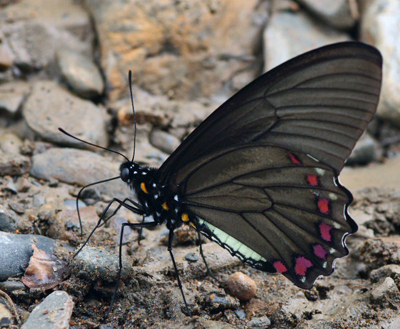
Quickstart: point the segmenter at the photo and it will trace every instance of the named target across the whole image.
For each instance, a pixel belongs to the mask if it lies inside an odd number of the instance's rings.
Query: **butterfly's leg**
[[[111,218],[117,213],[122,206],[122,204],[127,204],[125,203],[129,201],[133,206],[134,206],[138,209],[141,209],[141,205],[135,201],[128,198],[126,198],[120,203],[119,203],[118,207],[114,210],[112,214],[105,219],[104,219],[102,224],[99,226],[102,226]]]
[[[122,206],[135,213],[142,215],[144,214],[144,211],[140,209],[134,207],[128,204],[127,203],[116,198],[113,198],[112,200],[107,206],[104,210],[98,221],[96,225],[89,235],[88,237],[84,243],[74,255],[74,259],[79,253],[86,245],[95,231],[101,224],[109,209],[114,202],[118,202],[120,206]]]
[[[110,306],[104,317],[105,321],[108,317],[112,309],[112,308],[118,289],[119,284],[121,277],[123,263],[122,265],[122,250],[123,240],[124,230],[126,226],[133,228],[153,227],[158,225],[157,222],[153,221],[154,222],[140,223],[122,223],[121,234],[120,232],[119,251],[119,268],[117,278],[117,282],[110,304]]]
[[[140,227],[138,231],[138,244],[139,246],[142,238],[143,227]],[[143,214],[142,223],[144,223],[145,219],[145,217]]]
[[[199,244],[200,254],[203,260],[207,270],[208,275],[209,275],[218,282],[220,283],[220,282],[214,275],[211,271],[206,260],[205,256],[203,252],[202,244],[200,231],[196,231],[198,232],[198,238]]]
[[[178,284],[178,286],[181,292],[185,306],[187,314],[190,316],[191,315],[185,296],[181,282],[179,275],[177,266],[175,260],[172,250],[172,245],[174,234],[174,228],[167,227],[169,228],[168,251],[169,251],[173,263],[174,269]]]

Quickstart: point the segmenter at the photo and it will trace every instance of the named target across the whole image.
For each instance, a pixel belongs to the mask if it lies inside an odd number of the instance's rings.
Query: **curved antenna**
[[[120,179],[120,176],[116,176],[118,177],[115,177],[99,181],[87,185],[83,187],[82,187],[78,193],[76,200],[76,207],[78,215],[79,222],[80,226],[81,234],[83,237],[83,227],[79,209],[78,204],[79,200],[81,200],[81,195],[84,189],[85,189],[91,186],[107,182],[118,179]],[[86,240],[85,245],[87,242]],[[88,240],[90,237],[87,239]]]
[[[136,118],[136,114],[134,106],[133,98],[132,83],[132,72],[130,69],[128,75],[130,94],[131,102],[133,114],[134,126],[134,140],[133,151],[132,162],[133,162],[135,157],[136,141],[137,125]]]
[[[119,155],[126,159],[127,162],[130,162],[128,158],[124,155],[121,153],[117,151],[100,146],[83,140],[77,137],[72,135],[61,128],[59,128],[57,129],[66,135],[81,142],[98,148],[114,153]]]

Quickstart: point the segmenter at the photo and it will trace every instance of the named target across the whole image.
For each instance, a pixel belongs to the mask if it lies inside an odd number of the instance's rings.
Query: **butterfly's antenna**
[[[76,200],[76,207],[79,221],[81,233],[82,236],[83,234],[83,229],[82,222],[78,205],[79,200],[81,200],[81,195],[84,189],[85,189],[91,186],[103,183],[110,181],[115,180],[120,178],[120,176],[116,176],[118,177],[115,177],[99,181],[89,184],[81,188],[79,192],[78,193]],[[85,246],[90,237],[93,234],[91,234],[84,244]],[[78,251],[79,252],[83,247]]]
[[[130,94],[131,102],[133,114],[134,128],[134,142],[133,151],[132,162],[134,161],[135,155],[136,141],[137,125],[136,118],[136,114],[134,106],[133,98],[132,83],[132,72],[130,69],[128,75]]]
[[[70,137],[88,145],[89,145],[105,150],[119,155],[126,159],[127,162],[129,162],[129,160],[126,156],[121,153],[117,151],[100,146],[83,140],[77,137],[72,135],[61,128],[58,128],[61,132]]]

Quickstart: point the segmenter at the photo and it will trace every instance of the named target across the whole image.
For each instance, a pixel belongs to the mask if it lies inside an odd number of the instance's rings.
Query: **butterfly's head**
[[[136,180],[139,172],[143,171],[141,167],[138,163],[130,161],[126,162],[122,163],[120,167],[120,177],[124,182],[129,184]]]

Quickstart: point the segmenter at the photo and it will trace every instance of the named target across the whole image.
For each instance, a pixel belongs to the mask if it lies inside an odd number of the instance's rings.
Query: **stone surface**
[[[371,291],[371,298],[372,302],[377,303],[381,302],[385,299],[394,297],[399,295],[399,291],[393,279],[389,277],[386,277],[386,278],[376,284]]]
[[[377,141],[372,138],[368,133],[365,133],[359,140],[356,145],[346,163],[347,164],[352,164],[364,165],[374,161],[377,161],[381,159],[383,153],[382,149]]]
[[[58,65],[60,66],[61,73],[67,84],[76,94],[84,98],[92,98],[97,97],[103,93],[104,87],[103,79],[98,68],[90,58],[81,54],[74,50],[67,48],[62,48],[57,50]]]
[[[267,71],[276,66],[300,54],[318,47],[332,43],[351,40],[348,35],[320,25],[309,16],[301,12],[280,11],[273,14],[264,32],[264,71]]]
[[[352,28],[358,19],[359,15],[358,5],[356,1],[348,0],[338,0],[334,1],[328,0],[298,0],[298,2],[306,7],[310,12],[314,13],[317,17],[333,27],[340,29],[348,29]]]
[[[5,111],[11,115],[16,115],[22,104],[29,92],[30,88],[26,82],[19,81],[17,82],[13,82],[2,84],[0,86],[0,109]]]
[[[54,179],[71,184],[77,184],[82,186],[102,180],[118,176],[120,163],[108,160],[93,152],[73,149],[68,149],[54,148],[43,153],[34,155],[32,159],[33,162],[31,171],[31,175],[40,178],[48,180]],[[118,179],[118,180],[97,185],[100,192],[110,196],[123,198],[127,197],[131,194],[125,183]]]
[[[369,44],[376,46],[381,52],[384,58],[383,65],[383,77],[384,75],[380,101],[377,114],[383,119],[389,121],[398,126],[400,126],[400,66],[400,45],[398,42],[399,38],[400,16],[400,2],[397,0],[371,0],[365,7],[362,14],[361,29],[361,40]]]
[[[160,130],[153,130],[150,135],[150,141],[152,145],[158,148],[164,152],[168,154],[171,154],[180,144],[180,143],[179,139],[172,135],[164,131]]]
[[[175,98],[190,98],[194,96],[214,94],[218,90],[238,72],[249,67],[249,63],[241,59],[252,54],[257,46],[257,38],[266,20],[267,14],[266,8],[256,0],[252,0],[244,2],[239,0],[227,0],[208,2],[198,0],[187,2],[176,2],[172,0],[158,1],[141,1],[137,0],[123,1],[111,1],[86,0],[85,2],[92,14],[98,30],[102,57],[101,61],[109,83],[111,100],[116,100],[127,92],[127,71],[132,69],[134,84],[154,94],[168,95]]]
[[[27,234],[23,235],[1,232],[0,233],[0,253],[3,257],[0,257],[0,281],[4,281],[11,277],[19,276],[23,274],[24,269],[27,265],[33,253],[32,244],[34,244],[39,248],[51,253],[60,243],[54,240],[44,236]],[[66,246],[67,249],[71,250],[71,247]]]
[[[38,136],[47,141],[71,146],[88,148],[88,146],[60,132],[58,128],[62,128],[71,134],[79,138],[104,147],[108,145],[108,137],[106,128],[107,120],[107,116],[105,110],[88,101],[83,100],[71,94],[57,85],[56,83],[49,81],[36,82],[33,87],[32,92],[24,106],[23,113],[25,119],[28,125]]]
[[[71,317],[74,306],[73,298],[63,291],[55,291],[47,297],[37,306],[34,309],[31,313],[27,321],[22,325],[21,329],[34,329],[38,328],[61,329],[66,329],[70,328],[69,322]]]

